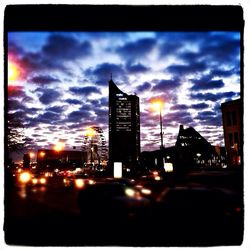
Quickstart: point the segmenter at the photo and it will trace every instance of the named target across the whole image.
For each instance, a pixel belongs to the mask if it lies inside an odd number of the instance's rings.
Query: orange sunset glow
[[[19,73],[17,65],[11,62],[8,62],[8,79],[9,83],[18,79]]]

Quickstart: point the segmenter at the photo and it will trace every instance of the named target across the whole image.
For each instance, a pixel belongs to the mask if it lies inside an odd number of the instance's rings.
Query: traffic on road
[[[45,172],[37,173],[24,170],[18,170],[14,173],[9,173],[5,190],[5,239],[9,244],[20,245],[34,245],[38,246],[57,245],[73,246],[77,245],[102,246],[110,245],[129,246],[211,246],[220,244],[225,245],[238,244],[242,239],[244,206],[242,193],[239,188],[235,188],[235,184],[230,186],[212,183],[215,178],[229,182],[234,181],[235,173],[230,174],[212,173],[193,173],[180,179],[172,175],[163,175],[159,172],[155,171],[132,178],[116,178],[108,176],[92,175],[83,172],[65,171],[54,173]]]

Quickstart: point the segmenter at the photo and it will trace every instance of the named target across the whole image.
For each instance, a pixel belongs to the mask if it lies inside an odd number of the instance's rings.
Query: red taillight
[[[241,208],[240,207],[236,207],[235,210],[237,212],[241,212]]]

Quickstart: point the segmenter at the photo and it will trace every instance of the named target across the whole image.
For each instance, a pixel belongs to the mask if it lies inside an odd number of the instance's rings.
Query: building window
[[[233,134],[231,133],[228,134],[229,141],[229,145],[230,147],[233,146]]]
[[[236,111],[232,111],[234,112],[227,112],[226,115],[227,122],[227,126],[233,126],[237,125],[237,120]]]
[[[231,120],[231,112],[227,112],[226,114],[227,118],[227,126],[231,126],[232,125]]]
[[[238,132],[235,132],[234,135],[234,143],[238,143],[237,144],[239,143]]]
[[[237,122],[236,113],[234,110],[232,113],[232,123],[233,125],[237,125]]]

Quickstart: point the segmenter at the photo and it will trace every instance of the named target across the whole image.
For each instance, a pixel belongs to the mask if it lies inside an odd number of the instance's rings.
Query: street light
[[[164,148],[163,143],[163,139],[162,124],[162,112],[163,102],[161,100],[157,100],[152,103],[152,108],[156,111],[160,110],[159,111],[160,123],[160,132],[161,142],[160,149],[163,149]]]
[[[64,143],[59,141],[59,143],[58,141],[56,145],[55,143],[54,150],[58,152],[59,152],[63,150],[65,146],[65,144]]]
[[[46,153],[42,151],[39,153],[39,155],[42,159],[44,157]]]
[[[34,152],[30,152],[29,155],[31,162],[31,164],[35,156],[35,153]]]
[[[89,138],[90,138],[90,152],[91,156],[89,157],[91,157],[90,162],[92,166],[93,163],[93,153],[94,151],[93,138],[96,134],[96,132],[92,127],[88,127],[85,132],[85,136]]]
[[[61,156],[60,152],[64,149],[65,145],[62,141],[58,141],[54,146],[54,150],[56,151],[58,159],[57,158],[58,164],[61,162],[60,156]]]

